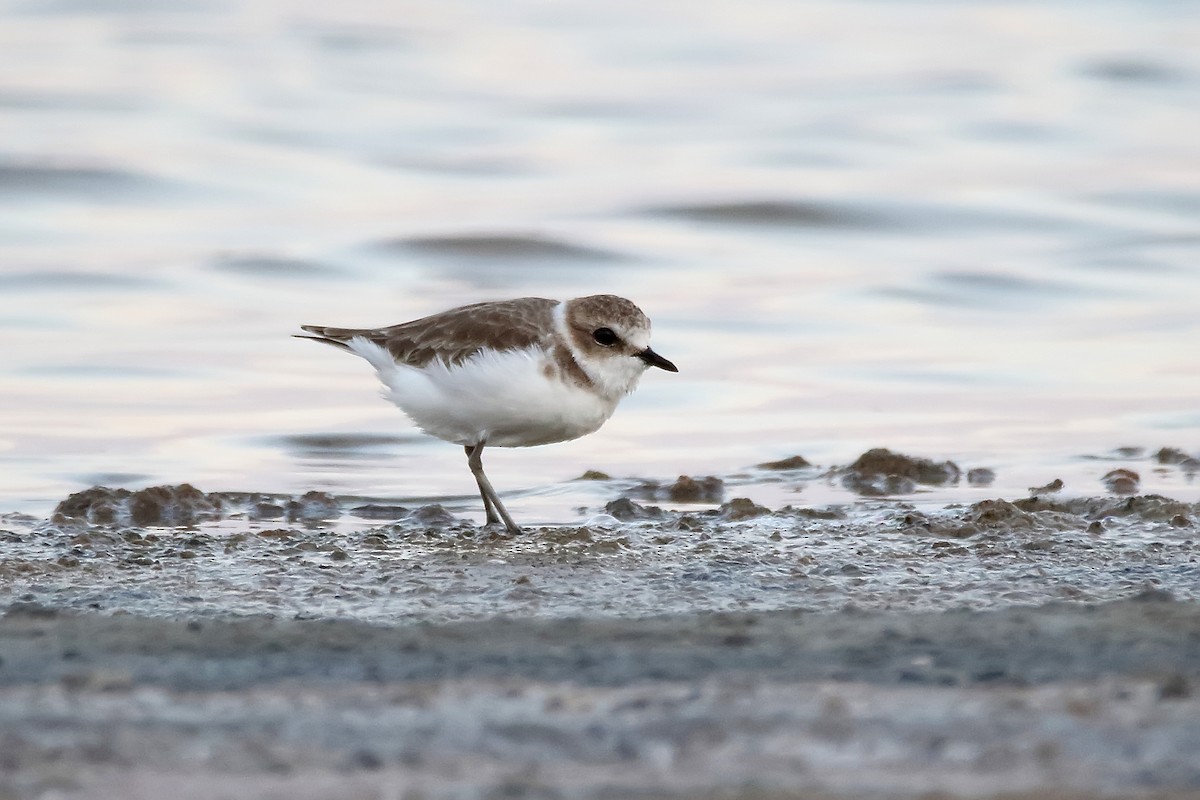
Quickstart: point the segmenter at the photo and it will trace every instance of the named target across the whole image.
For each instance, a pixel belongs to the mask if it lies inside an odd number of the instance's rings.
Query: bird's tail
[[[334,346],[340,349],[349,350],[349,346],[346,341],[329,337],[324,334],[325,329],[323,326],[309,325],[301,325],[302,330],[315,335],[294,334],[292,338],[296,338],[314,341]]]
[[[293,338],[307,339],[331,345],[347,351],[354,351],[350,343],[353,339],[358,338],[371,341],[376,341],[380,335],[380,331],[371,329],[353,329],[314,325],[300,325],[301,329],[310,335],[295,334]]]

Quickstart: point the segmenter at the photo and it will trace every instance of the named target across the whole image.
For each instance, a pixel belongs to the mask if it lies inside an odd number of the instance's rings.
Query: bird
[[[596,431],[611,417],[621,399],[634,390],[643,374],[652,367],[675,373],[679,368],[650,347],[651,321],[636,304],[622,297],[602,293],[563,301],[534,297],[473,303],[407,322],[380,328],[344,328],[316,325],[300,325],[305,334],[294,335],[334,346],[367,360],[384,386],[383,397],[397,406],[425,433],[463,447],[485,509],[486,525],[502,523],[510,534],[521,533],[484,472],[482,457],[485,447],[527,447],[572,440]]]

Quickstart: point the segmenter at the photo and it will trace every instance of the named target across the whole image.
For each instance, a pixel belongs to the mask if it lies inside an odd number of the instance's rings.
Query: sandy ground
[[[299,498],[205,493],[186,485],[128,492],[94,488],[64,499],[48,520],[0,514],[0,800],[91,798],[433,800],[691,798],[1200,798],[1200,576],[1195,537],[1200,505],[1153,495],[1059,498],[1060,493],[939,505],[870,495],[899,481],[942,481],[949,466],[878,453],[884,465],[848,474],[865,499],[839,507],[767,509],[744,498],[710,498],[704,481],[681,480],[664,491],[699,493],[684,510],[659,509],[660,487],[611,502],[584,525],[533,527],[518,537],[480,528],[440,507],[357,509],[356,500],[311,493]]]
[[[29,603],[14,603],[0,623],[0,798],[316,798],[925,797],[1200,797],[1200,605],[1151,591],[1132,599],[1096,605],[1058,603],[986,611],[696,614],[634,619],[496,620],[380,626],[348,621],[257,618],[226,620],[166,619],[64,612]]]

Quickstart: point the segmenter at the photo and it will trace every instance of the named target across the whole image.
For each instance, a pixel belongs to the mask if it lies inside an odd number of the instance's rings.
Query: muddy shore
[[[1200,605],[1153,592],[1096,606],[1062,603],[986,611],[696,614],[635,619],[485,620],[381,627],[347,620],[197,619],[66,613],[33,604],[15,604],[0,621],[0,797],[159,797],[169,790],[176,797],[472,798],[525,797],[851,797],[1016,795],[1184,797],[1200,790]]]
[[[931,502],[873,494],[913,482],[955,480],[949,463],[899,460],[884,451],[889,472],[852,475],[860,500],[831,506],[770,508],[726,495],[719,479],[633,486],[578,525],[532,526],[518,537],[483,528],[437,504],[409,508],[317,493],[296,497],[204,492],[183,484],[129,492],[95,487],[64,499],[47,519],[0,514],[0,800],[63,798],[345,798],[349,800],[633,799],[1200,797],[1200,565],[1194,544],[1200,506],[1154,494],[1071,497],[1050,486],[1022,498]],[[810,480],[807,466],[787,462],[788,480]]]

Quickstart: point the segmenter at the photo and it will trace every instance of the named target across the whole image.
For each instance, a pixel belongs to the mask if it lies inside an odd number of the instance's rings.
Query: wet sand
[[[1200,573],[1194,540],[1200,506],[1156,495],[1122,495],[1130,476],[1115,475],[1109,495],[1073,498],[1050,486],[1028,497],[932,505],[886,494],[959,479],[957,466],[874,450],[843,470],[818,476],[799,458],[763,466],[792,481],[835,480],[861,498],[837,506],[770,509],[734,496],[729,482],[712,476],[639,482],[579,525],[532,526],[520,537],[480,528],[440,505],[403,508],[353,497],[207,493],[183,484],[129,492],[98,487],[65,498],[46,521],[14,513],[0,516],[5,555],[0,572],[0,799],[63,798],[563,798],[1200,797]],[[958,489],[969,498],[988,477],[977,475]]]
[[[0,621],[1,797],[297,797],[304,798],[561,797],[893,797],[1094,796],[1187,797],[1200,792],[1200,604],[1176,602],[1160,591],[1100,605],[1056,604],[989,611],[698,614],[634,619],[492,620],[383,626],[340,620],[231,619],[203,621],[57,612],[34,604],[15,604]]]

